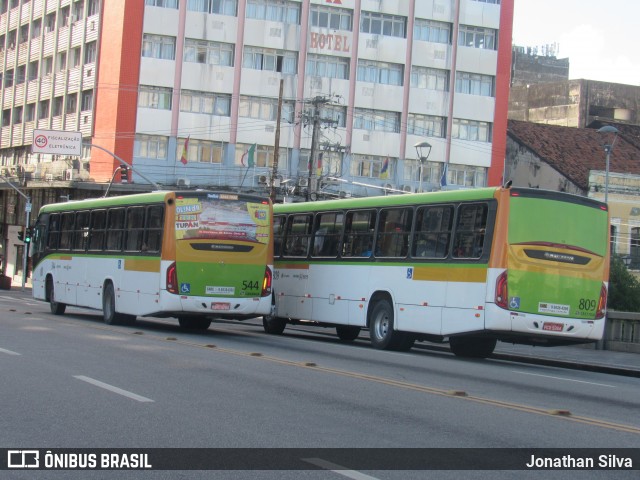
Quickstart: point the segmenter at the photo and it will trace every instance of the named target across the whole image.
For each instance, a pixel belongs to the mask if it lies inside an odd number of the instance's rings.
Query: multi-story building
[[[166,186],[212,187],[262,191],[274,181],[280,195],[374,195],[386,191],[440,188],[446,164],[446,188],[474,187],[501,183],[505,152],[514,0],[46,0],[0,0],[0,70],[3,74],[0,161],[3,174],[19,180],[32,193],[34,208],[70,193],[75,198],[96,194],[112,177],[121,159],[132,165],[129,188],[152,188],[149,181]],[[34,129],[81,131],[85,147],[81,158],[30,153]],[[3,224],[21,224],[22,198],[9,189],[3,195]],[[419,142],[431,147],[413,148]]]

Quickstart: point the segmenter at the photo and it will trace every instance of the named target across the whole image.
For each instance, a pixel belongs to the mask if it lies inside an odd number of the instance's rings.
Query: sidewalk
[[[592,344],[586,345],[546,347],[522,345],[515,345],[507,343],[498,342],[492,358],[544,365],[558,366],[566,368],[591,371],[636,377],[640,378],[640,354],[606,350],[596,350]]]

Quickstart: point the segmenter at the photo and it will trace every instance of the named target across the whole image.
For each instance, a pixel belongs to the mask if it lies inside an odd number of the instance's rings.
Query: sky
[[[514,0],[513,44],[520,46],[540,46],[554,43],[558,46],[556,58],[569,58],[569,79],[581,78],[634,85],[640,85],[640,0]]]

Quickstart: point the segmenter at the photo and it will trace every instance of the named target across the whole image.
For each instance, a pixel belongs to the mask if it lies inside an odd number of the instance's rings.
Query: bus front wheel
[[[269,334],[280,335],[283,333],[287,324],[287,320],[285,318],[277,317],[270,315],[264,315],[263,318],[263,327],[265,332]]]
[[[193,316],[179,316],[178,319],[180,327],[184,329],[191,330],[206,330],[210,327],[211,323],[211,319],[205,317]]]
[[[66,304],[55,301],[55,292],[54,285],[52,277],[47,277],[46,286],[46,297],[50,304],[50,310],[52,314],[57,315],[63,315],[66,309]]]
[[[469,358],[488,358],[493,352],[497,343],[497,340],[493,338],[455,337],[450,337],[450,350],[457,356]]]
[[[386,299],[381,299],[376,302],[371,311],[369,324],[370,340],[373,347],[379,349],[384,349],[400,351],[409,351],[415,342],[415,336],[411,334],[394,330],[394,313],[391,303]]]
[[[336,326],[336,332],[340,340],[344,342],[351,342],[355,340],[359,335],[361,328],[352,326]]]

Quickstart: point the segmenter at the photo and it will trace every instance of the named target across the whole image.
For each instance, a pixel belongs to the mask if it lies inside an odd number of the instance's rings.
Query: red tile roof
[[[589,128],[576,128],[533,123],[513,120],[509,120],[507,133],[511,138],[530,150],[584,191],[588,189],[589,170],[605,170],[606,160],[604,145],[612,140],[612,134],[605,134]],[[633,134],[633,130],[620,128],[610,158],[610,172],[621,173],[628,173],[640,175],[640,138]]]

